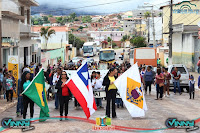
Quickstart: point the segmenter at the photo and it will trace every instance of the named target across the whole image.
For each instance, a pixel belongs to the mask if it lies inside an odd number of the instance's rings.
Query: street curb
[[[1,113],[14,106],[17,104],[17,100],[15,101],[14,101],[11,103],[2,108],[0,108],[0,113]]]

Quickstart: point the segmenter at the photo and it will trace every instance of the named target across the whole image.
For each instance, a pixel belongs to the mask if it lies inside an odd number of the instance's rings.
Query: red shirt
[[[69,96],[69,89],[66,83],[62,89],[62,96]]]
[[[156,76],[156,84],[164,83],[164,79],[158,79],[158,76],[159,78],[163,77],[163,74],[161,72],[159,76],[158,73]]]

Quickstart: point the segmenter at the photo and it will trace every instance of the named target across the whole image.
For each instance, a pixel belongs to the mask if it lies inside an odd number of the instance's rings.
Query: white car
[[[182,88],[186,88],[187,91],[189,91],[189,72],[186,66],[182,64],[175,64],[168,66],[168,71],[172,76],[172,71],[173,73],[175,66],[178,70],[178,72],[179,70],[181,74],[180,83],[180,87]],[[170,82],[170,86],[173,87],[174,86],[173,83],[173,79],[171,79]]]
[[[82,63],[88,62],[86,63],[90,64],[94,62],[94,59],[92,58],[88,58],[84,60],[83,61]]]
[[[76,66],[78,62],[79,61],[84,59],[80,57],[74,57],[73,59],[72,57],[72,61]]]

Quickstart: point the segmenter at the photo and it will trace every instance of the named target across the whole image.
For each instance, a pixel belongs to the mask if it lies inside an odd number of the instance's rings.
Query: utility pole
[[[150,19],[149,18],[147,19],[148,23],[148,45],[150,41]]]
[[[172,56],[172,36],[173,32],[172,23],[172,16],[173,4],[173,0],[171,0],[170,3],[170,16],[169,29],[169,57],[171,61],[173,60],[171,60]],[[172,63],[172,62],[171,62],[171,63]]]
[[[155,48],[156,47],[155,42],[156,44],[155,39],[155,27],[154,20],[154,16],[153,5],[152,8],[152,17],[153,29],[153,47]]]
[[[140,17],[140,36],[142,36],[141,31],[142,27],[141,26],[142,20],[142,16],[143,16],[141,12],[138,16]]]
[[[2,47],[2,26],[1,21],[2,23],[1,19],[2,21],[2,13],[1,15],[2,4],[0,0],[0,67],[1,69],[3,65],[1,64],[3,64],[2,61],[2,51],[1,53]]]

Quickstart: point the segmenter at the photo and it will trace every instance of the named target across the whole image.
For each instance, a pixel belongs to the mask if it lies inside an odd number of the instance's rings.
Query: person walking
[[[160,95],[160,100],[162,100],[163,94],[164,80],[164,76],[161,72],[161,70],[159,67],[157,70],[156,80],[155,84],[156,82],[156,88],[157,98],[154,100],[159,100],[159,93]]]
[[[68,111],[68,103],[71,96],[71,93],[66,83],[67,83],[68,78],[69,79],[66,72],[64,71],[62,71],[62,75],[58,82],[57,83],[55,88],[58,89],[57,94],[59,96],[60,108],[60,121],[62,121],[63,112],[64,106],[65,108],[65,120],[67,119]]]
[[[149,86],[149,95],[151,95],[151,86],[152,84],[154,79],[154,75],[152,71],[150,66],[148,66],[146,72],[144,74],[144,79],[143,77],[144,83],[143,81],[145,88],[145,94],[147,94],[147,89]]]
[[[106,95],[106,102],[107,100],[106,109],[106,116],[109,117],[110,117],[110,102],[112,99],[112,118],[116,118],[117,117],[116,114],[115,108],[115,104],[117,89],[114,83],[114,82],[116,79],[117,78],[113,75],[116,75],[117,71],[117,69],[116,68],[112,68],[108,71],[110,72],[105,76],[103,81],[103,85],[107,87],[105,87]]]
[[[20,92],[20,96],[23,96],[23,115],[23,119],[26,119],[27,111],[29,103],[30,105],[30,118],[33,118],[34,112],[34,103],[30,98],[23,94],[23,95],[21,93],[30,85],[31,81],[31,76],[29,71],[25,71],[22,75],[20,87]]]
[[[170,96],[169,91],[169,87],[170,83],[171,75],[168,71],[168,68],[165,68],[164,75],[164,98],[165,96],[168,97]],[[166,92],[167,90],[167,94],[166,96]]]
[[[23,115],[23,96],[20,95],[20,89],[21,91],[20,86],[21,82],[21,78],[19,79],[18,80],[18,86],[17,93],[18,97],[17,108],[16,112],[18,118],[21,112],[21,115]]]
[[[55,73],[53,77],[53,81],[54,89],[53,88],[55,95],[54,93],[55,97],[55,109],[58,109],[59,105],[59,98],[57,92],[57,90],[55,90],[55,87],[61,76],[61,68],[57,68],[57,72]]]
[[[195,92],[195,81],[193,75],[190,76],[189,86],[189,90],[190,100],[192,97],[193,94],[193,98],[194,100]]]
[[[175,67],[173,72],[172,73],[173,80],[174,88],[174,93],[176,96],[176,87],[178,87],[179,94],[181,95],[182,94],[180,86],[180,79],[181,75],[180,71],[177,71],[179,70]]]

